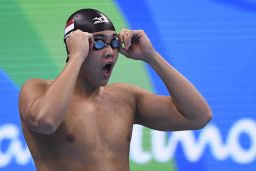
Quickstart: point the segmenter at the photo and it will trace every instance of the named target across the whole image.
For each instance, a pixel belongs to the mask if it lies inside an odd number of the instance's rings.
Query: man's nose
[[[113,50],[111,46],[110,45],[109,43],[106,48],[106,55],[104,56],[109,57],[113,57]]]

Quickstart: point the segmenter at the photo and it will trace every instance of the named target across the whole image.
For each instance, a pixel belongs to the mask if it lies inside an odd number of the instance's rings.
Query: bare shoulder
[[[37,94],[37,92],[41,92],[46,90],[49,85],[50,85],[52,81],[50,80],[46,80],[35,78],[33,79],[27,80],[22,86],[20,92],[20,97],[26,95],[33,93]]]
[[[36,78],[37,79],[32,79],[28,80],[22,85],[19,96],[19,108],[21,113],[25,112],[24,111],[23,109],[27,107],[33,101],[38,97],[44,93],[47,89],[47,88],[51,83],[51,81],[49,80],[38,79]]]
[[[27,87],[42,86],[46,86],[50,84],[51,82],[51,80],[46,80],[37,78],[33,78],[33,79],[28,80],[22,85],[22,89],[21,90]]]
[[[27,93],[28,92],[42,91],[47,89],[47,88],[52,82],[51,80],[47,80],[35,78],[33,79],[27,80],[22,86],[20,91],[20,95],[25,92]]]

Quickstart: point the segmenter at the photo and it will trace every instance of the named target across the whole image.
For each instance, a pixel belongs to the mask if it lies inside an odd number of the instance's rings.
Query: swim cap
[[[72,14],[67,20],[64,35],[64,39],[66,35],[72,31],[79,29],[82,31],[92,33],[107,30],[111,30],[115,31],[114,25],[112,23],[108,17],[101,12],[97,10],[93,9],[80,9]]]

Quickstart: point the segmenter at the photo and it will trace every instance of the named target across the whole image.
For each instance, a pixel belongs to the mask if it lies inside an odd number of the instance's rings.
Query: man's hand
[[[77,30],[72,32],[66,36],[66,42],[69,53],[69,57],[72,58],[78,58],[83,60],[81,61],[84,61],[88,55],[89,51],[92,49],[93,43],[93,35],[89,33],[85,32],[80,31],[82,30]]]
[[[119,41],[120,39],[121,43],[124,43],[124,47],[120,47],[119,50],[119,52],[129,58],[137,60],[141,60],[146,61],[151,57],[152,57],[155,52],[155,51],[149,39],[143,30],[134,30],[122,29],[120,33],[119,34]]]

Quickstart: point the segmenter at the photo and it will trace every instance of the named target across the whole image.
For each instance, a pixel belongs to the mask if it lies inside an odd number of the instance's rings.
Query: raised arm
[[[44,134],[50,134],[54,132],[59,126],[63,121],[69,105],[70,103],[76,81],[81,67],[84,61],[88,54],[89,48],[89,40],[92,39],[92,35],[78,30],[71,33],[69,38],[66,40],[69,51],[69,55],[70,59],[63,70],[55,80],[51,83],[47,83],[41,80],[35,79],[28,81],[24,84],[21,90],[19,98],[19,108],[21,117],[23,121],[27,124],[30,129],[36,132]]]
[[[133,89],[136,93],[137,97],[136,123],[144,125],[157,130],[177,130],[198,129],[203,127],[211,120],[211,111],[206,101],[192,84],[169,64],[166,61],[159,53],[155,51],[145,33],[142,31],[121,30],[120,37],[121,41],[125,43],[126,46],[119,51],[129,58],[142,60],[148,63],[159,75],[166,86],[169,92],[173,96],[158,96],[140,89]]]

